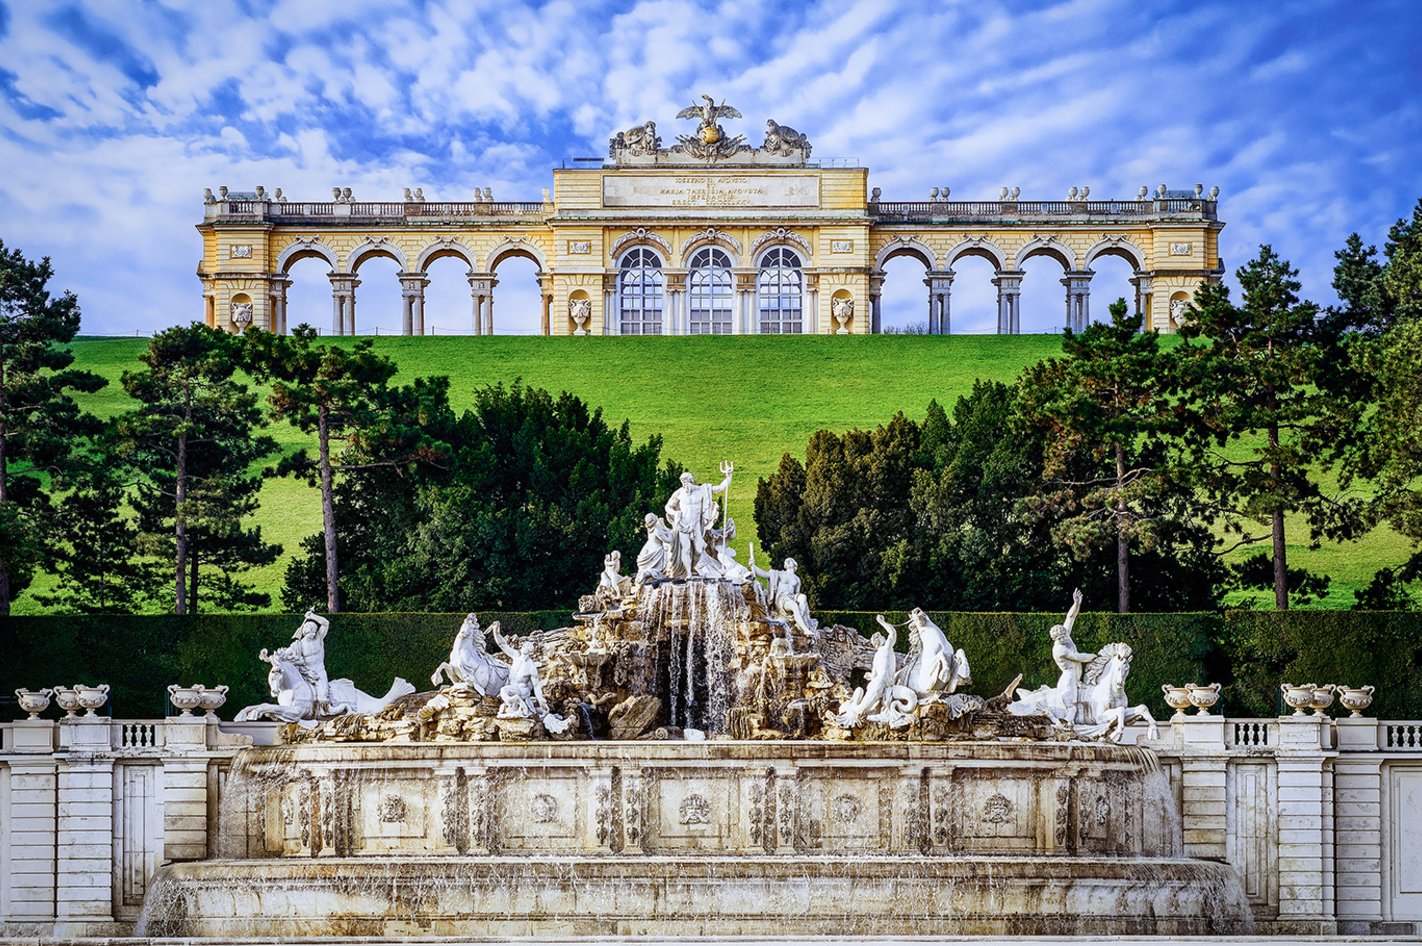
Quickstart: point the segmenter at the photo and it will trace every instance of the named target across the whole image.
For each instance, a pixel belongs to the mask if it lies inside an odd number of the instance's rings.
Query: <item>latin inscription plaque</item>
[[[607,176],[603,178],[603,207],[727,208],[818,207],[820,202],[818,178],[813,176],[749,175],[724,174],[720,175],[684,175]]]

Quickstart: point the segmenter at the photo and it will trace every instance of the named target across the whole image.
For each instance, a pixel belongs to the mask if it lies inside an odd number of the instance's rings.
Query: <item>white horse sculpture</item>
[[[1078,688],[1078,701],[1081,722],[1074,726],[1075,734],[1088,739],[1105,739],[1119,743],[1129,722],[1142,719],[1149,723],[1148,738],[1159,739],[1158,725],[1144,704],[1130,706],[1124,687],[1130,668],[1133,653],[1130,646],[1122,642],[1114,642],[1103,647],[1085,668],[1082,681]],[[1049,714],[1048,704],[1055,690],[1045,686],[1030,692],[1021,689],[1017,691],[1022,710],[1011,709],[1017,715]]]
[[[268,679],[271,695],[278,701],[274,704],[268,703],[246,707],[236,714],[235,721],[252,721],[264,717],[287,723],[295,722],[305,728],[312,728],[318,723],[318,717],[315,696],[311,687],[292,663],[277,652],[271,654],[263,647],[259,658],[271,664]],[[415,692],[415,687],[398,676],[384,697],[374,697],[360,690],[348,679],[331,680],[329,684],[329,715],[348,713],[377,714],[397,699]]]
[[[965,653],[961,648],[954,651],[946,636],[921,608],[914,608],[909,615],[910,649],[902,670],[898,670],[892,647],[898,630],[881,615],[876,615],[876,619],[886,632],[886,639],[876,652],[871,675],[866,688],[856,689],[853,699],[841,705],[836,719],[840,726],[853,727],[862,719],[886,724],[893,729],[901,729],[911,724],[910,716],[920,704],[934,702],[954,693],[959,685],[971,684],[971,673]]]
[[[431,678],[433,684],[439,686],[447,673],[450,684],[467,684],[482,696],[496,696],[508,682],[511,665],[490,655],[486,648],[485,632],[481,630],[477,615],[471,612],[464,619],[453,643],[449,659],[438,666]],[[501,624],[497,621],[490,626],[491,631],[498,631]]]

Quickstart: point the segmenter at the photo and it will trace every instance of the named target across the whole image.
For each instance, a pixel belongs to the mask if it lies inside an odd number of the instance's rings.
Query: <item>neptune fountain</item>
[[[325,677],[323,619],[309,614],[289,646],[264,654],[275,700],[239,714],[281,720],[277,745],[247,748],[234,762],[225,792],[217,858],[162,867],[145,903],[140,935],[246,937],[439,935],[480,936],[841,934],[1198,935],[1249,931],[1249,912],[1230,866],[1184,858],[1169,784],[1150,749],[1119,743],[1130,719],[1154,720],[1124,695],[1132,653],[1124,643],[1081,654],[1070,638],[1081,597],[1053,632],[1057,686],[974,695],[968,656],[919,608],[908,616],[906,654],[894,647],[903,629],[880,616],[874,637],[814,621],[792,559],[775,568],[737,563],[724,504],[734,467],[723,463],[719,484],[700,484],[687,474],[660,514],[646,515],[646,541],[629,576],[614,552],[570,625],[513,640],[469,614],[423,694],[399,679],[382,698]]]

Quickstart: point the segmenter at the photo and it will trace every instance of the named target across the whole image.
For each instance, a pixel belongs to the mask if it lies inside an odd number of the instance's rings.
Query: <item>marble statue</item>
[[[773,120],[768,120],[766,132],[762,150],[776,155],[789,156],[801,150],[805,159],[810,158],[811,146],[806,136],[792,128],[778,124]]]
[[[831,299],[831,306],[832,317],[840,324],[835,334],[848,334],[847,323],[852,319],[854,312],[854,299],[845,297]]]
[[[751,563],[750,570],[755,577],[767,579],[769,601],[777,614],[789,620],[805,634],[813,635],[817,629],[817,624],[809,613],[807,596],[802,592],[802,583],[797,574],[798,566],[794,558],[785,558],[783,570],[762,569]]]
[[[615,143],[633,155],[643,155],[655,153],[660,147],[661,141],[656,132],[655,122],[649,121],[643,124],[634,126],[626,131],[618,134]]]
[[[728,157],[748,148],[744,143],[744,136],[728,136],[718,123],[721,118],[743,118],[742,114],[735,108],[726,105],[724,101],[719,105],[710,96],[702,94],[705,105],[692,105],[678,113],[677,119],[698,119],[698,128],[694,134],[678,136],[679,145],[674,149],[709,162]]]
[[[231,320],[234,325],[240,328],[246,327],[251,325],[253,320],[253,305],[249,302],[233,302],[231,305]]]
[[[569,300],[569,310],[570,318],[577,324],[576,335],[586,335],[586,326],[591,317],[592,309],[590,300],[585,298]]]
[[[1017,689],[1018,699],[1007,706],[1008,711],[1016,716],[1046,715],[1062,728],[1081,738],[1120,741],[1126,725],[1136,718],[1148,722],[1150,739],[1158,738],[1157,723],[1143,704],[1131,706],[1124,690],[1124,683],[1129,674],[1132,652],[1128,644],[1117,642],[1108,644],[1096,654],[1079,652],[1070,634],[1080,610],[1082,595],[1079,589],[1073,593],[1073,604],[1063,623],[1053,626],[1050,632],[1053,641],[1052,656],[1061,672],[1056,687],[1043,686],[1034,691]]]
[[[497,715],[503,719],[536,718],[552,733],[563,733],[568,727],[568,721],[551,711],[543,689],[538,669],[539,664],[534,655],[533,641],[525,640],[519,649],[515,650],[504,637],[496,623],[493,627],[493,637],[500,649],[509,657],[511,664],[506,684],[498,691],[502,704]]]
[[[249,721],[265,717],[283,722],[295,722],[306,728],[314,727],[319,720],[349,713],[377,714],[399,698],[415,692],[414,686],[398,676],[384,697],[374,697],[356,688],[350,679],[328,680],[324,663],[324,640],[329,628],[329,620],[308,610],[300,627],[293,634],[293,643],[272,652],[263,647],[258,657],[271,665],[268,675],[269,690],[276,703],[258,704],[244,708],[234,717],[238,721]]]
[[[668,579],[669,550],[672,542],[672,531],[662,518],[650,512],[644,518],[644,525],[647,535],[647,539],[636,560],[637,570],[634,581],[638,586]]]
[[[913,608],[907,623],[910,630],[910,649],[903,671],[898,675],[897,684],[910,688],[917,696],[920,703],[935,699],[941,694],[953,694],[960,685],[971,684],[971,673],[964,651],[960,648],[955,652],[943,632],[921,608]],[[889,631],[893,628],[881,615],[876,615],[878,622]]]
[[[888,635],[876,633],[870,638],[875,650],[870,676],[865,686],[856,688],[852,699],[841,704],[836,715],[836,721],[841,727],[850,728],[858,726],[869,713],[878,709],[888,691],[893,685],[896,669],[896,657],[894,652],[897,630],[886,622],[882,614],[876,618],[889,629]]]
[[[510,667],[487,652],[486,632],[481,629],[477,614],[471,612],[464,619],[454,640],[448,661],[441,663],[432,675],[431,682],[438,687],[446,674],[451,685],[466,685],[482,696],[496,696],[508,681]],[[496,634],[500,633],[500,623],[495,620],[490,629]]]
[[[728,545],[736,536],[735,520],[728,518],[724,529],[713,529],[709,531],[711,551],[719,567],[722,579],[742,584],[751,580],[751,571],[736,560],[736,552]]]
[[[613,549],[604,559],[604,569],[600,576],[599,583],[594,594],[612,604],[619,602],[622,596],[628,593],[632,583],[631,579],[621,574],[621,552]]]
[[[720,568],[708,552],[708,533],[720,512],[713,494],[726,492],[731,483],[734,467],[731,462],[721,462],[720,469],[725,479],[719,484],[697,484],[690,472],[681,474],[681,485],[668,500],[665,507],[667,522],[672,532],[672,541],[668,552],[667,575],[672,578],[704,577],[720,578]]]

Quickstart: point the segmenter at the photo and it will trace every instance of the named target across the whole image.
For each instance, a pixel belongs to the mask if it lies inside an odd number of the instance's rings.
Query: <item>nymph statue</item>
[[[637,570],[633,584],[641,585],[651,582],[662,581],[668,578],[669,549],[672,543],[672,531],[660,517],[652,513],[647,513],[643,520],[647,539],[636,559]]]
[[[807,596],[801,591],[802,585],[797,573],[798,566],[794,558],[785,558],[783,570],[762,569],[751,563],[750,570],[755,577],[766,579],[768,584],[768,598],[776,613],[788,619],[805,634],[813,635],[817,629],[817,624],[810,615]]]

